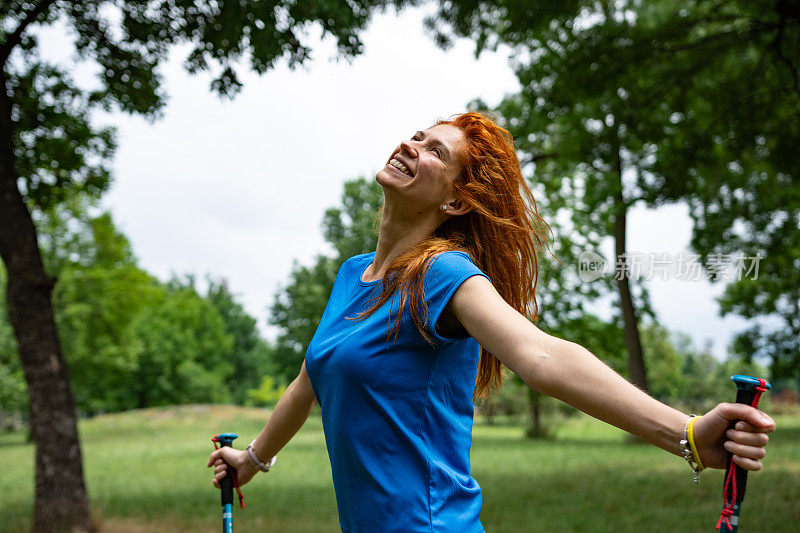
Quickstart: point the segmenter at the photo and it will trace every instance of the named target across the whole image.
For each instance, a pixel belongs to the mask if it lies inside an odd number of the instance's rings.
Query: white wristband
[[[278,457],[274,456],[272,458],[268,464],[261,462],[256,455],[253,446],[255,441],[254,439],[246,449],[248,459],[255,468],[262,472],[269,472],[270,468],[276,463]]]

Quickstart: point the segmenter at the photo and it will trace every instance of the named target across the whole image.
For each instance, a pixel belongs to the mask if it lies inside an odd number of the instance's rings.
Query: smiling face
[[[442,204],[449,204],[456,199],[452,184],[465,169],[467,146],[465,136],[459,128],[451,125],[438,125],[423,131],[417,132],[410,140],[402,142],[394,151],[384,167],[376,174],[376,181],[383,187],[387,203],[391,202],[396,207],[419,215],[439,209]]]

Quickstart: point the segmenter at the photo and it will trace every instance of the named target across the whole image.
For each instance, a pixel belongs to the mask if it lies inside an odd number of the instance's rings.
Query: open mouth
[[[391,158],[388,164],[392,166],[410,177],[414,177],[410,170],[402,163],[394,158]]]

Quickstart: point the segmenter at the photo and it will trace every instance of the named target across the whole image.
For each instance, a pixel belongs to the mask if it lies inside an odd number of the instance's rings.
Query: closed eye
[[[436,147],[432,147],[434,148],[431,148],[431,151],[435,152],[437,156],[441,159],[442,159],[442,154],[440,149]],[[411,137],[411,140],[416,141],[422,141],[422,139],[419,134],[416,134]]]

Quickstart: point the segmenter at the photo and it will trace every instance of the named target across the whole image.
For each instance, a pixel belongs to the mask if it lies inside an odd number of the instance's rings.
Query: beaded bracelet
[[[274,456],[272,458],[268,464],[261,462],[256,455],[253,446],[255,441],[254,439],[246,449],[248,459],[255,468],[262,472],[269,472],[270,468],[276,463],[278,457]]]
[[[684,439],[679,442],[682,456],[689,464],[694,474],[694,483],[699,483],[699,475],[706,467],[703,465],[696,447],[693,434],[693,429],[694,423],[702,416],[695,415],[691,415],[687,421],[684,430]]]

